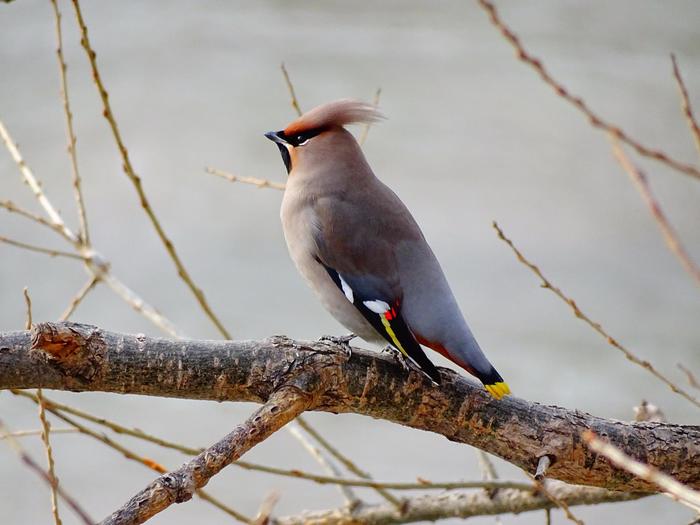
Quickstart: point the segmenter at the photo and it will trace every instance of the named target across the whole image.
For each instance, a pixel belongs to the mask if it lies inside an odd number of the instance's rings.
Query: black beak
[[[283,137],[285,132],[281,131],[270,131],[265,133],[265,137],[279,145],[284,145],[288,143]]]
[[[288,149],[289,144],[284,137],[284,130],[274,132],[276,131],[270,131],[264,134],[266,138],[274,142],[277,146],[279,150],[288,174],[291,170],[291,160],[290,155]]]

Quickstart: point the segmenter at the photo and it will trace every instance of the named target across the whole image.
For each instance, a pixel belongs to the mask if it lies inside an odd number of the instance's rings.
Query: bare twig
[[[487,453],[479,449],[475,449],[480,469],[482,473],[482,479],[485,481],[489,481],[498,480],[498,475],[494,465]],[[484,489],[485,493],[489,495],[491,498],[495,497],[499,489]],[[495,521],[496,525],[501,525],[500,517],[496,516]]]
[[[341,477],[341,471],[330,458],[326,457],[322,451],[311,443],[299,425],[292,421],[286,427],[290,434],[298,440],[306,451],[318,462],[320,466],[330,474],[336,477]],[[357,497],[352,489],[345,485],[338,485],[339,490],[344,497],[347,504],[351,507],[357,507],[362,501]]]
[[[85,257],[82,255],[54,249],[37,246],[12,239],[2,236],[0,236],[0,242],[33,252],[42,253],[54,257],[64,257],[84,261]]]
[[[545,481],[539,481],[535,479],[535,484],[538,491],[563,511],[567,519],[578,525],[584,525],[584,522],[575,516],[571,511],[567,502],[548,489],[546,486]]]
[[[73,239],[66,237],[62,228],[59,226],[29,211],[19,207],[11,201],[0,201],[0,207],[5,209],[11,213],[15,213],[50,229],[65,239],[72,244],[74,244]]]
[[[68,153],[70,158],[72,174],[72,182],[79,220],[79,235],[82,242],[86,247],[90,245],[85,203],[82,192],[81,180],[78,166],[76,150],[76,138],[73,127],[73,121],[68,90],[67,77],[67,67],[63,53],[63,45],[61,23],[61,14],[57,4],[57,0],[51,0],[55,21],[57,45],[56,53],[59,67],[60,83],[60,92],[64,110],[68,143]]]
[[[21,438],[34,436],[38,436],[40,437],[43,431],[42,429],[38,429],[34,430],[30,430],[16,431],[10,433],[10,437],[17,438]],[[52,428],[51,431],[52,434],[60,434],[75,433],[78,431],[74,428]],[[4,434],[0,434],[0,440],[8,439],[8,436]]]
[[[614,154],[619,163],[628,174],[641,194],[660,230],[669,249],[676,257],[684,268],[696,282],[700,286],[700,269],[688,254],[676,232],[669,222],[658,201],[653,194],[646,175],[639,167],[634,164],[626,154],[617,139],[611,135],[610,137]]]
[[[67,227],[41,188],[40,184],[29,168],[4,125],[0,121],[0,134],[8,150],[18,166],[22,175],[29,186],[51,220],[49,221],[20,208],[10,201],[0,201],[0,206],[11,212],[18,214],[54,230],[69,242],[83,255],[88,268],[93,275],[107,284],[109,288],[142,315],[165,332],[176,337],[183,337],[175,325],[110,272],[109,263],[91,248],[84,245],[76,234]]]
[[[360,145],[364,145],[368,135],[371,125],[371,121],[364,124],[360,137],[358,141]],[[372,104],[373,104],[374,108],[378,107],[382,91],[381,88],[377,88],[374,97]]]
[[[17,440],[12,437],[12,433],[8,431],[0,420],[0,433],[4,436],[23,462],[27,466],[36,473],[50,486],[55,490],[58,494],[71,508],[80,518],[86,525],[92,525],[94,522],[81,507],[74,498],[67,494],[65,490],[57,484],[56,479],[42,469],[28,454],[22,447]]]
[[[166,333],[174,337],[182,338],[184,335],[177,326],[161,313],[154,307],[148,303],[110,272],[96,273],[96,276],[103,282],[118,296],[128,304],[136,311]]]
[[[141,179],[134,169],[109,102],[109,98],[96,62],[96,54],[91,45],[88,35],[88,30],[82,15],[79,0],[72,0],[77,20],[81,33],[81,43],[87,54],[93,75],[93,79],[98,90],[103,106],[103,114],[109,124],[112,134],[122,158],[124,171],[136,190],[140,203],[177,270],[179,276],[191,291],[205,314],[212,322],[223,337],[230,339],[231,335],[226,329],[210,307],[202,290],[196,286],[190,275],[176,251],[175,247],[165,232],[153,209],[143,188]]]
[[[582,98],[569,92],[565,86],[555,79],[547,70],[541,60],[535,57],[525,50],[519,38],[500,17],[494,4],[488,0],[478,0],[479,4],[487,13],[492,23],[515,50],[517,58],[534,69],[545,83],[551,87],[557,95],[571,104],[586,116],[593,127],[607,131],[623,142],[629,145],[641,155],[658,161],[676,170],[696,178],[700,178],[700,170],[692,165],[681,162],[671,157],[663,151],[646,146],[629,135],[618,126],[606,121],[592,110]]]
[[[539,458],[535,475],[534,474],[534,479],[539,482],[543,481],[545,479],[547,470],[551,463],[551,459],[549,455],[544,455]]]
[[[640,462],[627,455],[613,445],[600,439],[592,431],[588,431],[583,434],[584,440],[593,451],[604,456],[614,464],[624,469],[638,477],[658,486],[674,499],[700,513],[700,492],[691,489],[655,468]]]
[[[251,521],[251,525],[267,525],[270,523],[271,517],[274,507],[279,499],[280,495],[278,491],[273,491],[265,497],[255,518]]]
[[[55,473],[55,467],[49,435],[50,431],[50,425],[46,417],[44,402],[41,389],[37,389],[36,394],[38,401],[38,412],[42,428],[41,438],[44,445],[46,455],[48,470],[48,475],[50,480],[52,512],[55,525],[61,525],[62,522],[59,515],[57,489],[59,485],[59,481]]]
[[[251,177],[239,176],[217,169],[209,167],[205,167],[205,171],[210,174],[223,178],[231,182],[238,182],[253,185],[259,188],[271,188],[281,190],[285,190],[285,184],[271,181],[270,180]]]
[[[113,440],[104,434],[96,432],[62,413],[57,407],[62,407],[68,409],[73,408],[45,399],[43,400],[47,410],[74,428],[70,429],[73,430],[97,440],[121,454],[127,459],[134,461],[152,470],[161,474],[167,472],[167,469],[159,463],[150,458],[138,454],[121,444]],[[231,507],[224,504],[200,488],[197,492],[198,496],[233,517],[243,522],[248,522],[249,519]],[[18,390],[12,390],[13,394],[30,399],[39,405],[39,398],[29,392]],[[81,411],[76,409],[72,409],[72,413],[81,416]],[[71,410],[63,410],[67,413]]]
[[[33,193],[51,221],[51,227],[58,230],[67,239],[74,243],[78,242],[77,236],[67,228],[60,215],[50,202],[44,193],[40,184],[25,162],[16,144],[13,140],[3,123],[0,120],[0,136],[13,159],[18,166],[25,181]],[[10,208],[5,206],[8,210],[18,212],[16,207]]]
[[[700,128],[694,115],[688,92],[682,77],[675,55],[671,53],[671,58],[673,70],[673,74],[678,87],[681,99],[681,107],[688,123],[688,125],[693,136],[699,153],[700,153]]]
[[[308,406],[308,398],[295,390],[276,393],[244,423],[239,426],[217,443],[176,471],[162,476],[136,495],[112,515],[103,521],[103,525],[115,525],[140,524],[173,504],[189,500],[195,490],[205,485],[209,479],[252,447],[264,440],[299,414]]]
[[[68,320],[75,310],[85,297],[96,285],[101,280],[97,276],[93,274],[78,292],[74,295],[69,304],[59,318],[59,321],[64,321]]]
[[[26,313],[25,324],[25,329],[30,331],[32,324],[32,304],[30,296],[26,285],[23,289],[23,294],[25,302]]]
[[[308,423],[303,416],[298,416],[296,422],[308,433],[329,453],[337,460],[341,462],[348,470],[363,479],[372,481],[372,476],[358,467],[350,458],[343,454]],[[375,487],[376,491],[385,499],[397,507],[401,507],[401,503],[397,498],[392,495],[383,487]]]
[[[302,111],[299,104],[294,88],[287,70],[283,61],[280,65],[281,70],[284,77],[289,94],[291,99],[291,103],[292,107],[298,116],[302,116]]]
[[[700,389],[700,384],[691,370],[690,370],[681,363],[677,363],[677,366],[681,371],[685,373],[688,382],[690,386],[696,389]]]
[[[668,386],[672,391],[678,394],[696,406],[700,408],[700,401],[678,386],[659,372],[653,366],[649,361],[640,359],[615,339],[604,329],[600,323],[594,321],[590,318],[579,308],[574,300],[563,293],[559,288],[555,286],[546,278],[538,267],[525,258],[523,254],[517,249],[511,240],[507,238],[496,222],[494,220],[493,227],[497,233],[498,237],[508,245],[514,253],[519,261],[530,269],[541,281],[541,287],[551,291],[571,308],[575,316],[583,321],[606,340],[609,344],[620,351],[628,360],[641,367],[647,370],[658,379]]]

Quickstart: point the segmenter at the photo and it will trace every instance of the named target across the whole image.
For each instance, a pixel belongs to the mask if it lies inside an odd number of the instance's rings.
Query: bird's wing
[[[440,378],[438,371],[426,355],[407,324],[401,311],[403,295],[400,283],[394,248],[398,242],[404,242],[417,235],[422,236],[411,220],[411,228],[401,227],[391,223],[392,219],[403,220],[403,215],[383,217],[376,215],[376,209],[363,214],[354,206],[352,201],[336,198],[320,198],[314,205],[315,223],[313,227],[317,261],[323,266],[334,283],[351,303],[387,342],[413,361],[433,381],[439,384]]]

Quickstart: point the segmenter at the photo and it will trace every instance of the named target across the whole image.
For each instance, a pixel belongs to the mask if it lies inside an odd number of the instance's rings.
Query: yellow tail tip
[[[484,385],[489,394],[496,399],[500,399],[505,396],[511,394],[510,388],[507,383],[503,382],[498,382],[493,384],[488,385]]]

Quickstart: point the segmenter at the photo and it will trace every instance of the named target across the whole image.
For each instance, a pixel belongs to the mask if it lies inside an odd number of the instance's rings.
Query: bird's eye
[[[295,137],[295,140],[297,147],[305,145],[310,139],[305,136],[300,134]]]

